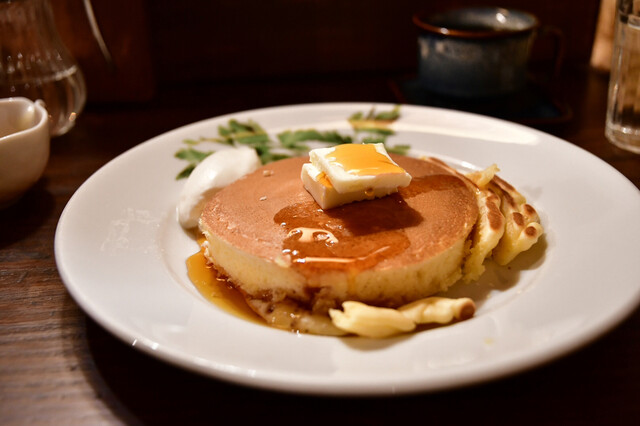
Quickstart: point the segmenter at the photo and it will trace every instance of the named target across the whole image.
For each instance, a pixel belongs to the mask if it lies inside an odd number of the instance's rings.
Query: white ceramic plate
[[[100,169],[78,189],[64,210],[56,232],[55,249],[57,264],[63,280],[76,302],[102,326],[134,347],[161,359],[208,376],[250,386],[300,393],[343,395],[381,395],[440,390],[485,381],[522,371],[570,352],[595,339],[619,323],[638,305],[640,298],[640,267],[637,244],[640,239],[640,191],[618,172],[594,156],[558,138],[518,125],[472,114],[404,105],[388,145],[410,144],[414,155],[429,154],[438,156],[461,168],[483,168],[497,162],[502,176],[516,186],[539,211],[547,234],[533,249],[517,258],[509,268],[490,267],[480,282],[451,292],[472,295],[478,303],[477,315],[470,320],[449,326],[383,340],[302,335],[273,329],[234,316],[205,301],[186,276],[185,258],[197,251],[196,243],[176,222],[176,202],[184,181],[174,177],[186,164],[173,156],[185,139],[216,136],[220,125],[226,125],[230,119],[254,120],[273,135],[285,130],[314,128],[353,134],[346,118],[356,111],[367,112],[373,104],[303,104],[250,111],[198,122],[159,136],[126,152]],[[378,111],[390,110],[393,105],[374,105]]]

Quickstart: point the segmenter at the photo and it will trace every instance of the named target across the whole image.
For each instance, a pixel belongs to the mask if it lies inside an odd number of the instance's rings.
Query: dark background
[[[177,85],[204,85],[234,83],[239,80],[260,82],[337,76],[359,78],[374,74],[396,75],[415,72],[417,65],[416,38],[419,30],[412,24],[412,15],[418,12],[472,5],[487,5],[487,2],[456,0],[445,1],[423,0],[230,0],[196,1],[92,0],[96,17],[115,64],[113,71],[108,67],[92,35],[81,0],[57,0],[52,2],[59,30],[64,41],[81,65],[86,77],[90,102],[146,101],[156,96],[158,92]],[[568,0],[560,1],[502,0],[495,5],[529,11],[537,16],[542,24],[559,28],[565,35],[565,64],[589,64],[599,8],[599,0]],[[553,46],[549,39],[541,38],[532,51],[532,67],[543,67],[553,58]]]

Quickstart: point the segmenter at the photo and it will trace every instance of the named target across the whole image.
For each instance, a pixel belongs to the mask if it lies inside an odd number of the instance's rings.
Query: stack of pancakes
[[[339,308],[344,301],[358,301],[374,306],[393,308],[443,291],[460,279],[475,280],[484,272],[483,261],[497,249],[503,263],[534,244],[542,232],[537,214],[511,186],[492,174],[462,175],[439,160],[392,156],[393,160],[412,176],[411,184],[394,194],[378,199],[363,201],[323,210],[304,188],[300,178],[300,171],[307,158],[293,158],[272,163],[240,179],[217,193],[203,210],[199,226],[205,237],[205,253],[211,264],[243,294],[248,304],[271,325],[315,334],[343,334],[330,323],[328,309]]]

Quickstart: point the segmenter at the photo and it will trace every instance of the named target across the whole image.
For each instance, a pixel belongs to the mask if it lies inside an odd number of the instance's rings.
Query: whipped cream
[[[236,148],[220,150],[210,155],[197,165],[188,178],[181,192],[177,208],[178,218],[180,224],[183,228],[188,229],[198,226],[198,220],[207,201],[218,191],[245,175],[254,171],[260,167],[261,163],[256,151],[252,148],[241,146]]]

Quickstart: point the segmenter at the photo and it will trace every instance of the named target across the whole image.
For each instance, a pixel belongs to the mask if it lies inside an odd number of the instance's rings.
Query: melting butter
[[[309,153],[311,162],[303,165],[301,173],[301,178],[306,189],[324,210],[353,202],[383,197],[396,192],[398,188],[408,186],[411,181],[411,176],[393,161],[387,153],[384,144],[344,144],[329,148],[322,148],[313,150]]]
[[[343,144],[337,146],[325,156],[332,166],[336,166],[341,168],[348,173],[359,176],[377,176],[385,174],[402,174],[407,173],[389,157],[383,144]]]

